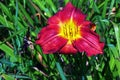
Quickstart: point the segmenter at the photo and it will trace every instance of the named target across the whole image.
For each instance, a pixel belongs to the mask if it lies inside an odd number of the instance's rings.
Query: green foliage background
[[[0,80],[120,80],[120,0],[0,0]],[[65,4],[70,1],[74,6],[75,6],[80,9],[86,14],[88,15],[86,20],[89,20],[95,23],[97,27],[96,32],[100,35],[101,41],[105,43],[104,51],[104,55],[98,55],[90,57],[88,57],[83,53],[78,53],[75,55],[52,54],[47,55],[43,54],[41,49],[37,44],[36,46],[35,42],[37,35],[41,28],[47,25],[47,19],[51,16],[55,14],[60,8],[65,6]]]

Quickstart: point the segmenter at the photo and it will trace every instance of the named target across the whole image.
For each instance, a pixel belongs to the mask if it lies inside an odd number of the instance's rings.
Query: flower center
[[[80,34],[80,27],[78,27],[72,19],[70,20],[69,20],[63,23],[60,23],[60,35],[65,38],[68,39],[68,43],[70,43],[71,44],[73,40],[75,40],[81,37]]]

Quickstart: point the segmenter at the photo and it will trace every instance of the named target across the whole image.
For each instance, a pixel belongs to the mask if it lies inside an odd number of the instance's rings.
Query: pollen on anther
[[[60,26],[60,33],[59,34],[63,37],[67,39],[68,39],[69,42],[71,42],[76,39],[80,37],[79,28],[78,30],[79,27],[71,20],[69,21],[64,22],[66,23],[61,23]]]

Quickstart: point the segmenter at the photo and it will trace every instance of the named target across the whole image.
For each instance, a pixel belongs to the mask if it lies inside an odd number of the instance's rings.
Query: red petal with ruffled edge
[[[47,40],[48,40],[54,36],[58,34],[58,29],[59,31],[58,27],[54,27],[57,25],[52,25],[54,26],[51,26],[47,27],[49,26],[42,28],[42,29],[38,35],[38,40],[35,42],[38,44],[43,44],[47,42]]]
[[[74,46],[70,44],[66,44],[60,51],[60,53],[65,54],[76,54],[77,53],[77,49],[73,47]]]
[[[60,20],[58,16],[59,14],[60,13],[55,13],[57,14],[53,16],[48,19],[48,24],[51,25],[55,24],[59,24]]]
[[[54,38],[48,39],[50,40],[43,45],[41,45],[42,49],[43,49],[43,53],[49,54],[50,53],[54,53],[58,51],[64,46],[65,46],[65,45],[67,42],[67,40],[63,38],[58,36],[54,36]]]
[[[86,15],[81,12],[81,10],[77,9],[76,8],[73,15],[73,19],[76,23],[78,25],[82,24],[85,20],[86,19]]]
[[[59,36],[58,35],[58,27],[55,27],[56,25],[52,26],[51,26],[43,28],[38,35],[38,40],[36,40],[36,44],[39,44],[42,48],[44,53],[48,54],[49,53],[53,53],[57,51],[67,43],[67,40]]]
[[[69,2],[70,3],[66,3],[68,4],[61,10],[55,14],[55,15],[48,19],[48,24],[59,24],[59,22],[66,22],[64,21],[68,20],[73,17],[73,19],[74,17],[77,22],[78,20],[81,21],[85,20],[85,16],[81,11],[76,8]]]
[[[68,4],[63,8],[64,9],[59,12],[59,17],[62,22],[64,22],[70,19],[71,18],[72,18],[73,13],[74,15],[74,10],[77,9],[69,2],[70,3],[66,3]]]
[[[94,32],[90,30],[84,30],[83,28],[83,32],[81,29],[82,38],[79,39],[74,41],[74,44],[77,49],[81,52],[85,51],[87,54],[87,56],[97,55],[98,54],[102,54],[103,53],[102,49],[103,51],[104,43],[101,43],[99,40],[99,36]]]

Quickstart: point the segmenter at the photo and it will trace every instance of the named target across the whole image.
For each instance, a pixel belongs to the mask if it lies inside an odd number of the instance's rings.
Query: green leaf
[[[87,76],[87,80],[92,80],[92,76]]]
[[[5,74],[2,74],[2,77],[6,80],[15,80],[15,78],[13,76]]]
[[[117,69],[118,74],[120,77],[120,61],[116,59],[115,61]]]
[[[59,72],[62,79],[63,80],[68,80],[66,78],[60,65],[57,61],[56,64],[56,65]]]
[[[3,67],[2,69],[2,65],[0,61],[0,74],[1,74],[5,72],[4,69]]]
[[[119,57],[120,55],[120,34],[119,36],[120,32],[118,24],[111,21],[113,25],[115,33],[117,43],[117,47],[119,52]]]
[[[0,62],[4,65],[11,67],[15,67],[17,64],[13,62],[10,62],[10,61],[3,58],[4,59],[0,59]]]
[[[119,19],[120,15],[120,11],[119,9],[116,13],[116,17],[118,17]]]
[[[108,15],[108,20],[110,17],[110,15],[112,11],[112,9],[114,6],[115,0],[111,0],[111,2]]]
[[[39,6],[39,8],[45,12],[44,15],[48,16],[49,17],[53,15],[51,14],[49,8],[45,7],[45,2],[43,1],[39,1],[41,0],[37,1],[39,0],[33,0],[33,2]],[[47,5],[47,4],[46,3],[46,5]]]
[[[115,60],[112,54],[110,54],[110,58],[109,65],[111,72],[112,72],[115,66]]]
[[[105,18],[107,10],[107,6],[109,2],[109,0],[105,0],[104,3],[102,14],[102,17]]]
[[[4,4],[0,2],[0,7],[5,14],[12,20],[13,20],[12,15],[12,14],[9,10]]]
[[[5,43],[1,44],[2,42],[0,40],[0,49],[4,51],[6,54],[7,55],[12,56],[10,57],[14,56],[13,51],[12,49],[5,44],[3,44]]]
[[[17,35],[25,31],[26,31],[26,29],[22,29],[16,32],[5,40],[1,43],[0,44],[4,43],[9,40],[16,36]]]
[[[18,6],[20,11],[24,14],[24,18],[25,16],[28,21],[28,24],[31,24],[33,27],[33,21],[30,16],[26,11],[22,5],[20,5],[22,4],[18,2]]]
[[[16,62],[17,60],[17,58],[15,56],[13,52],[13,49],[12,49],[5,44],[0,41],[0,49],[4,51],[8,57],[9,55],[10,57],[11,62]]]
[[[100,13],[99,9],[98,8],[98,7],[94,1],[93,2],[93,8],[95,12]]]
[[[0,16],[0,23],[6,27],[12,30],[14,30],[13,23],[9,21],[6,22],[6,20],[1,14]]]
[[[31,78],[27,76],[23,76],[17,75],[11,75],[14,77],[18,79],[30,79],[31,80]]]
[[[111,53],[112,51],[112,55],[116,58],[120,57],[119,56],[119,54],[116,47],[112,44],[108,44],[109,50]]]
[[[51,7],[54,13],[58,12],[57,11],[57,10],[52,0],[46,0],[46,1]]]

